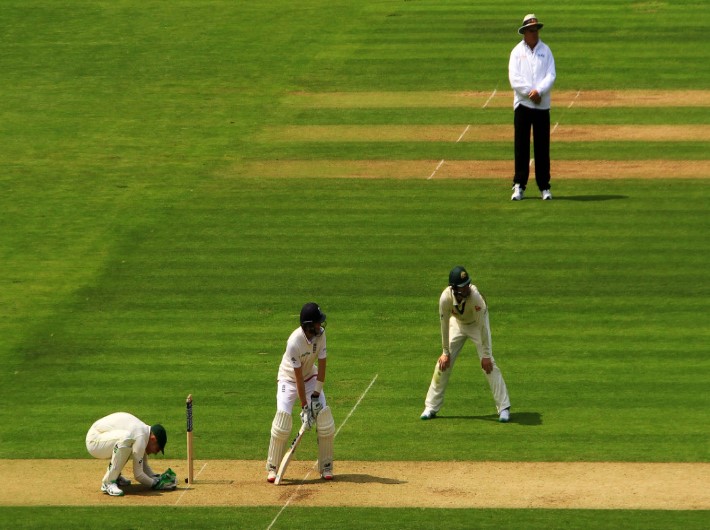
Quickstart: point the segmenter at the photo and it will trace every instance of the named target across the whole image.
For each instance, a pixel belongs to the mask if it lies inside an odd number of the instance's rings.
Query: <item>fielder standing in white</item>
[[[133,459],[133,473],[136,480],[142,484],[157,490],[174,490],[177,486],[177,480],[174,472],[168,470],[162,474],[154,473],[148,464],[148,455],[163,452],[167,441],[167,434],[163,426],[159,424],[149,426],[131,414],[123,412],[117,412],[97,420],[91,427],[86,436],[86,448],[93,457],[101,459],[110,459],[108,468],[102,480],[101,491],[111,496],[123,496],[124,492],[119,488],[130,485],[131,481],[122,476],[121,472],[129,459]]]
[[[449,273],[449,286],[444,289],[439,299],[439,310],[443,351],[436,364],[425,402],[425,408],[421,416],[422,420],[434,419],[443,404],[445,391],[456,360],[468,338],[475,344],[482,368],[485,374],[492,392],[500,422],[509,422],[510,402],[506,385],[501,372],[496,364],[492,354],[492,345],[487,303],[471,280],[465,268],[457,265]]]
[[[333,444],[335,432],[335,425],[331,410],[327,405],[323,390],[326,374],[326,361],[327,353],[325,327],[326,316],[315,302],[304,304],[300,314],[300,326],[291,333],[278,371],[277,390],[277,410],[272,423],[270,444],[266,463],[267,481],[274,483],[280,462],[285,454],[288,440],[292,427],[292,411],[297,399],[301,405],[300,418],[308,430],[315,424],[317,429],[318,445],[318,464],[321,477],[326,480],[333,479]]]

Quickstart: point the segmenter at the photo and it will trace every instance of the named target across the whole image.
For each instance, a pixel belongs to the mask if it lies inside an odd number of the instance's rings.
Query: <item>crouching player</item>
[[[89,453],[96,458],[110,460],[107,470],[102,480],[101,491],[111,496],[124,496],[124,491],[119,488],[130,485],[131,481],[122,476],[121,472],[129,459],[133,459],[133,475],[139,483],[157,490],[174,490],[177,486],[177,478],[174,472],[169,469],[162,474],[154,473],[148,464],[147,455],[156,454],[160,451],[164,454],[164,448],[167,442],[167,435],[163,426],[159,424],[149,426],[133,415],[123,412],[117,412],[97,420],[88,431],[86,438],[86,446]]]

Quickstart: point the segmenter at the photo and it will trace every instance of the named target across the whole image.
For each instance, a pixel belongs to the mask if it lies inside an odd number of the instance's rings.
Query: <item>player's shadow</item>
[[[372,483],[391,485],[405,484],[407,481],[364,474],[350,473],[352,474],[336,474],[333,481],[340,482],[346,482],[360,484],[374,484]],[[314,478],[290,482],[288,483],[293,485],[323,483],[323,480],[319,477]],[[286,484],[287,482],[283,480],[282,485]]]
[[[511,412],[509,422],[507,423],[531,426],[542,425],[543,422],[541,413],[535,412]],[[494,414],[489,415],[469,416],[443,416],[439,415],[433,420],[427,420],[430,421],[448,420],[459,419],[498,422],[498,415]]]
[[[624,199],[628,199],[629,197],[625,195],[577,195],[565,196],[555,195],[553,200],[556,201],[561,200],[585,202],[604,201]]]

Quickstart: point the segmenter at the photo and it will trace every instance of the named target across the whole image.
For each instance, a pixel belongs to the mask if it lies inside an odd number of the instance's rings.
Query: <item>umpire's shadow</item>
[[[511,412],[509,421],[507,423],[531,426],[542,425],[543,422],[541,413],[535,412]],[[469,416],[457,415],[459,416],[453,416],[437,415],[435,419],[427,421],[454,420],[476,420],[483,421],[498,422],[498,415],[494,414],[489,415]]]
[[[559,195],[555,195],[553,200],[557,201],[561,200],[585,202],[603,201],[624,199],[628,199],[629,197],[625,195],[573,195],[569,196]]]

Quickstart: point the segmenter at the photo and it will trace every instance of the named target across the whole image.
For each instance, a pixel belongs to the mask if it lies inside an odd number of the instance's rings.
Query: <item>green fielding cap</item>
[[[457,287],[463,287],[471,283],[470,277],[466,270],[463,266],[456,266],[450,271],[449,278],[449,285]]]
[[[155,425],[151,426],[151,431],[155,436],[158,442],[160,450],[164,455],[164,448],[167,443],[167,434],[165,429],[160,423]]]

